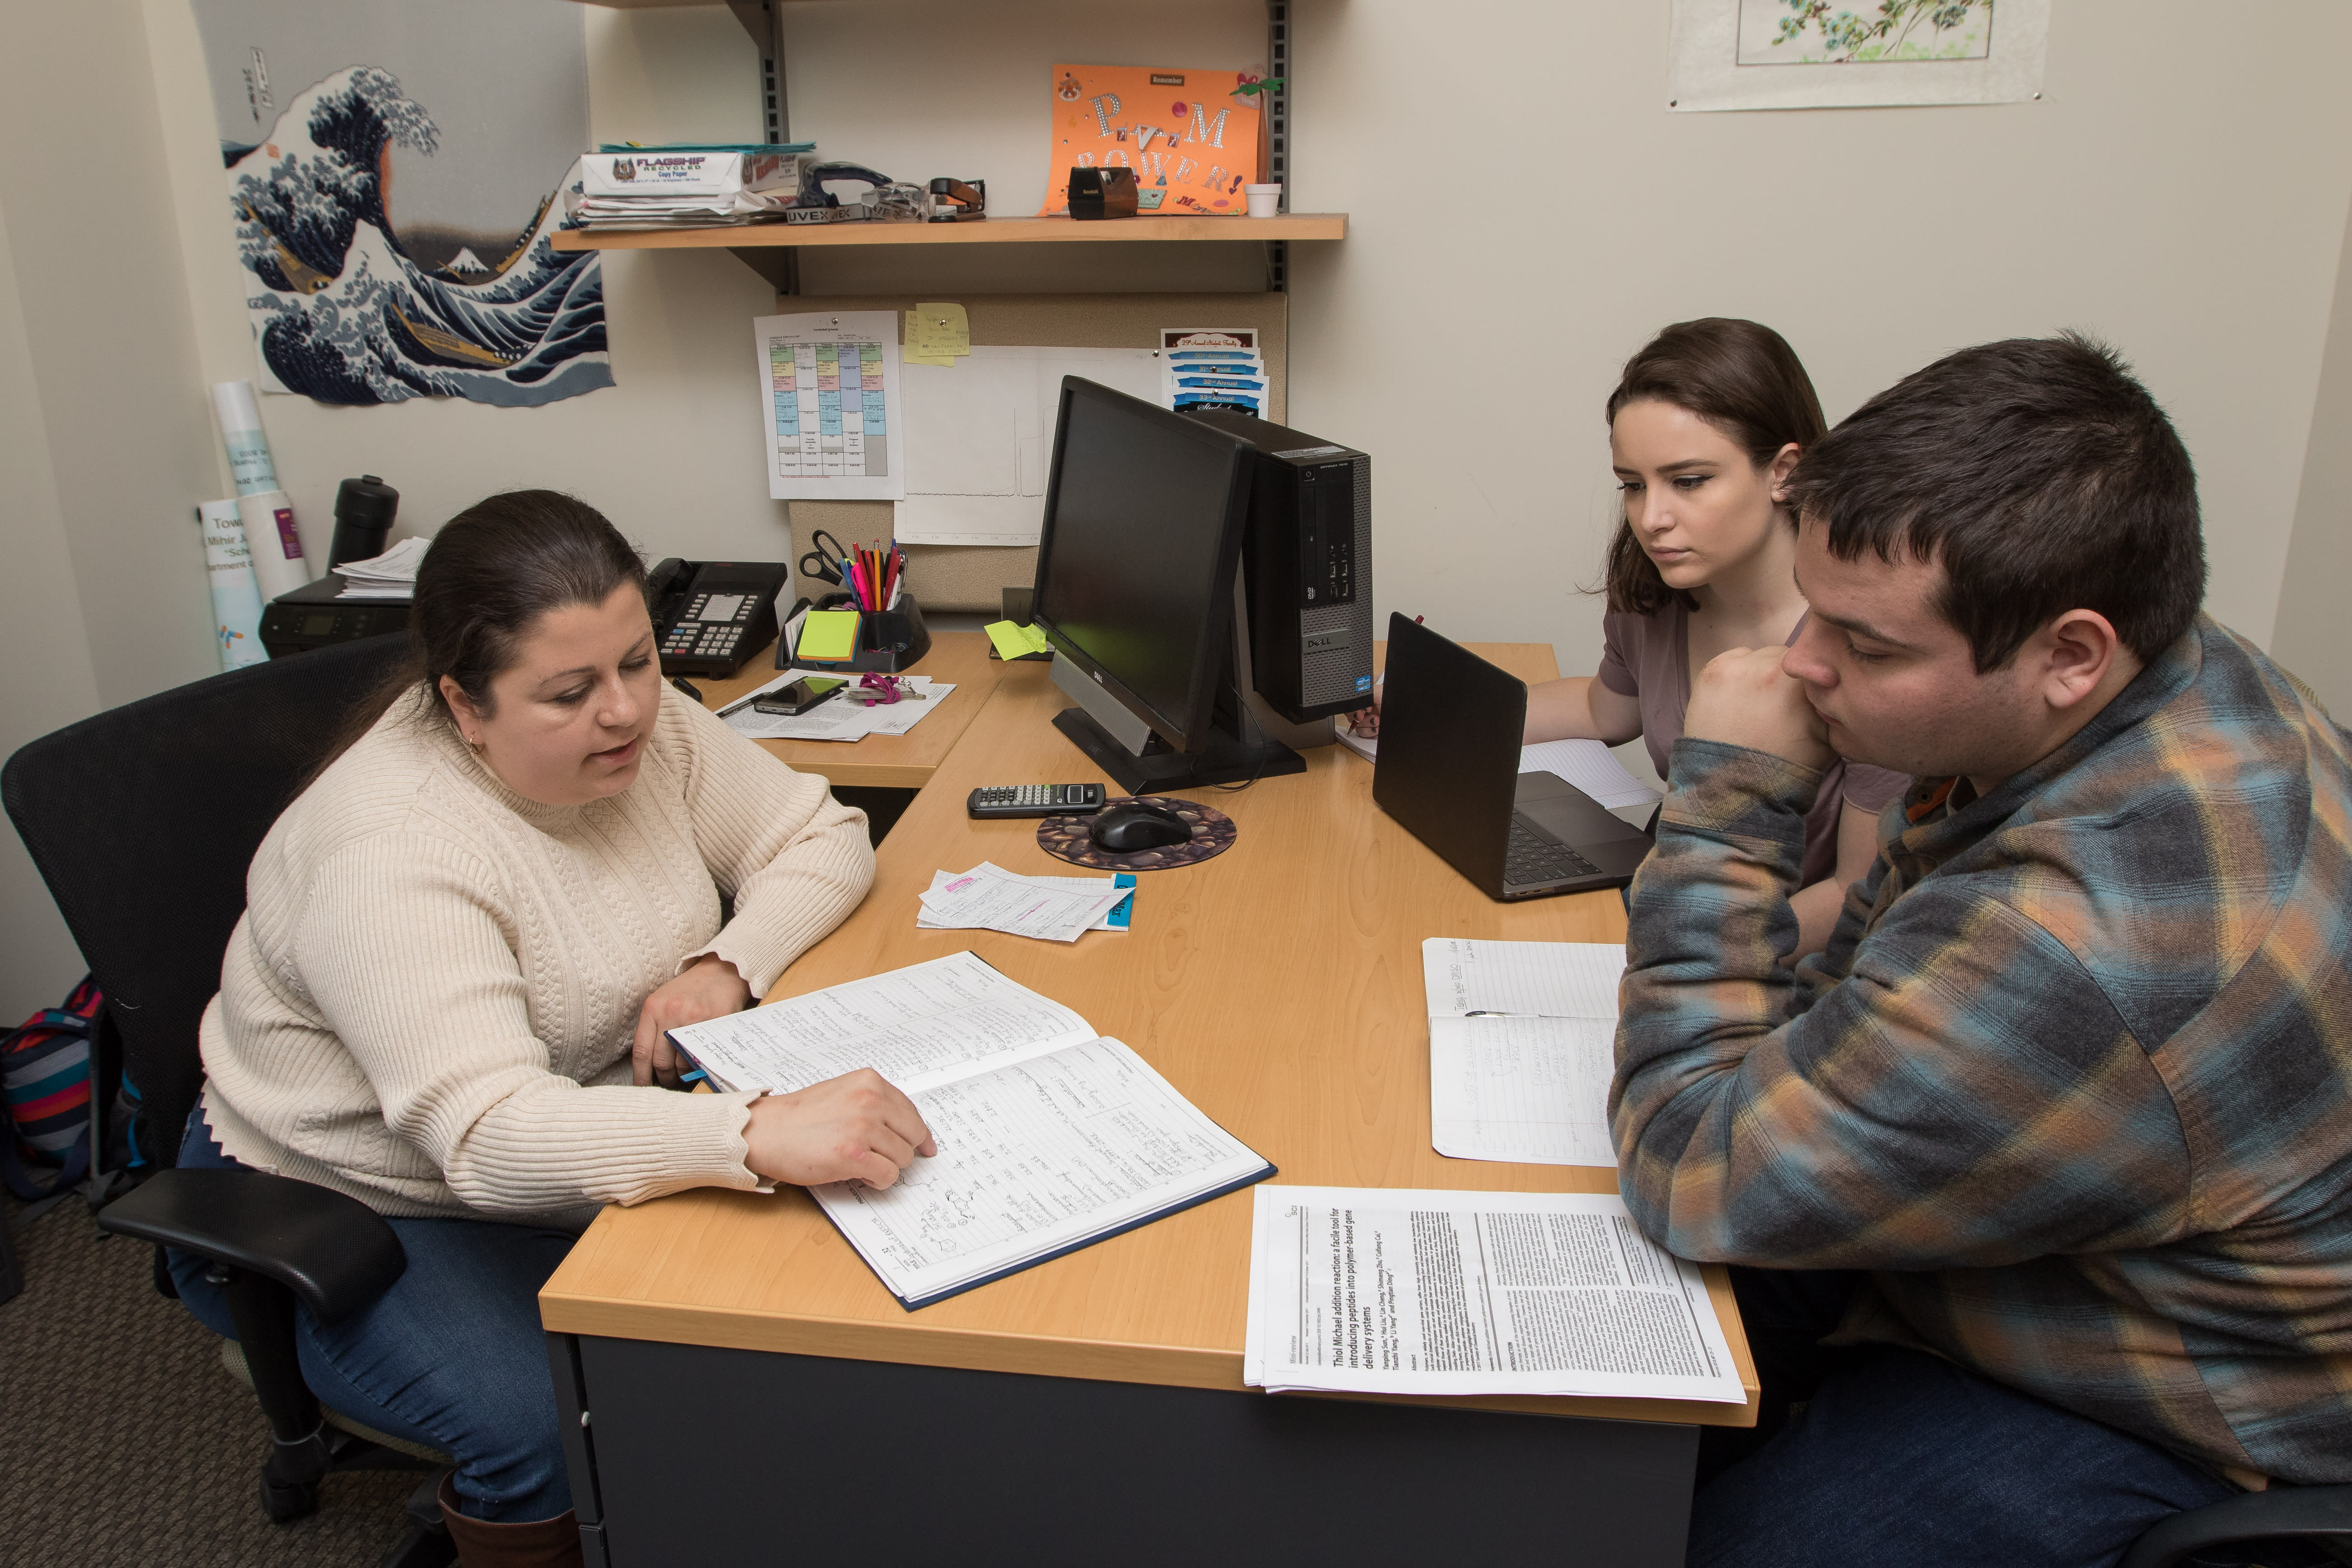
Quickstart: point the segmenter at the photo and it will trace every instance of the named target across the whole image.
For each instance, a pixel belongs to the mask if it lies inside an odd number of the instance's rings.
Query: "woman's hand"
[[[1354,735],[1360,738],[1376,738],[1380,731],[1381,710],[1384,691],[1384,681],[1376,681],[1372,690],[1371,706],[1345,714],[1345,720]]]
[[[748,984],[731,963],[707,953],[687,970],[653,991],[643,1005],[632,1046],[633,1082],[641,1087],[657,1082],[666,1087],[676,1087],[679,1078],[679,1060],[665,1036],[667,1030],[729,1015],[748,1005],[751,997]]]
[[[915,1157],[936,1155],[936,1145],[920,1116],[907,1096],[871,1068],[861,1068],[791,1094],[766,1096],[753,1102],[745,1131],[748,1168],[765,1179],[808,1186],[859,1178],[874,1188],[889,1187]]]

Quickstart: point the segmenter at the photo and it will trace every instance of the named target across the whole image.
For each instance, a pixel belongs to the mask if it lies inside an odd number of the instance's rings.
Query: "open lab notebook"
[[[889,1189],[853,1183],[810,1189],[821,1208],[902,1305],[911,1311],[1263,1180],[1276,1169],[1206,1117],[1128,1047],[1097,1034],[1076,1013],[1013,982],[966,952],[669,1032],[669,1038],[718,1089],[791,1092],[861,1068],[872,1067],[912,1099],[939,1146],[936,1157],[919,1158]]]

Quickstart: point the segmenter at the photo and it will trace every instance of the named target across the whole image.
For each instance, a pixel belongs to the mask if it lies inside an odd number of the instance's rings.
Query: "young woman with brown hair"
[[[1641,737],[1660,776],[1665,778],[1696,671],[1725,650],[1790,643],[1807,611],[1794,575],[1797,525],[1780,493],[1801,452],[1827,432],[1817,397],[1801,362],[1779,333],[1748,320],[1707,318],[1669,325],[1629,360],[1606,405],[1612,464],[1625,508],[1607,558],[1603,659],[1596,675],[1557,679],[1530,688],[1525,741],[1591,738],[1614,745]],[[1800,953],[1822,950],[1835,924],[1843,890],[1874,858],[1876,816],[1909,781],[1881,769],[1841,763],[1829,770],[1810,816],[1803,887],[1793,901],[1801,924]]]
[[[1629,361],[1606,405],[1612,462],[1625,510],[1608,557],[1603,659],[1595,676],[1554,680],[1530,689],[1527,740],[1593,738],[1614,745],[1640,735],[1663,778],[1690,698],[1692,673],[1727,649],[1790,643],[1807,612],[1793,573],[1798,529],[1781,492],[1802,451],[1827,433],[1818,399],[1801,363],[1780,334],[1753,321],[1712,317],[1668,326]],[[1876,851],[1875,819],[1909,781],[1882,769],[1841,763],[1828,772],[1810,816],[1803,883],[1793,902],[1801,928],[1800,953],[1824,948],[1846,888],[1867,868]]]

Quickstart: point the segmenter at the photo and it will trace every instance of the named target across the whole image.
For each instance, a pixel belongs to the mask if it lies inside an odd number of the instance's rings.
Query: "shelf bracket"
[[[1266,128],[1267,148],[1266,179],[1282,186],[1277,198],[1277,212],[1290,212],[1289,100],[1291,72],[1290,0],[1267,0],[1267,78],[1282,84],[1261,94]],[[1267,292],[1287,292],[1287,241],[1275,240],[1266,245]]]
[[[790,139],[783,8],[782,0],[725,0],[732,13],[759,48],[764,141],[781,144]],[[784,295],[799,294],[799,252],[796,247],[739,247],[731,252]]]

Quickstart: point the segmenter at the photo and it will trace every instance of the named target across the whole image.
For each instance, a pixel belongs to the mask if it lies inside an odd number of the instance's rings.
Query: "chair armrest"
[[[2213,1505],[2172,1515],[2144,1531],[2122,1560],[2119,1568],[2171,1568],[2194,1553],[2217,1544],[2272,1539],[2352,1539],[2352,1485],[2275,1488],[2263,1492],[2247,1493]]]
[[[405,1252],[384,1219],[354,1198],[312,1184],[264,1172],[243,1169],[166,1169],[100,1211],[96,1221],[100,1229],[188,1251],[283,1283],[322,1323],[334,1323],[376,1299],[405,1270]]]

